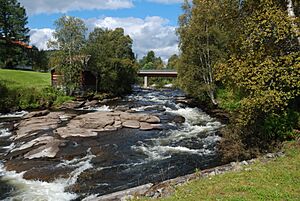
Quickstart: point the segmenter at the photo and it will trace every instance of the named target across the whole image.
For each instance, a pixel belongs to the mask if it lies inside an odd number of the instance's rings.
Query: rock
[[[130,109],[128,106],[122,105],[121,106],[117,106],[115,109],[116,111],[120,111],[124,112]]]
[[[124,121],[122,124],[123,127],[132,128],[136,129],[140,128],[140,125],[139,121],[133,120],[126,120],[128,121]]]
[[[65,113],[59,112],[52,112],[44,116],[34,117],[25,119],[20,122],[17,127],[15,139],[19,139],[25,137],[27,137],[35,135],[41,131],[45,131],[54,129],[58,127],[58,125],[61,121],[59,117],[63,115]]]
[[[27,114],[22,118],[25,119],[26,119],[34,117],[38,117],[47,115],[51,112],[48,110],[41,110],[43,111],[39,111],[31,112]]]
[[[147,115],[149,116],[145,116],[141,118],[140,117],[140,121],[150,123],[160,123],[160,121],[159,117],[155,116]]]
[[[45,167],[43,168],[33,168],[29,170],[24,173],[23,178],[27,180],[36,180],[48,182],[52,182],[58,178],[68,178],[72,170],[73,169],[70,169],[65,167],[53,168],[49,168]]]
[[[115,128],[122,128],[122,123],[123,122],[119,121],[116,120],[113,125]]]
[[[153,125],[150,124],[145,122],[141,122],[140,125],[140,130],[150,130],[154,129]]]
[[[60,106],[60,109],[74,109],[79,108],[84,106],[85,102],[86,101],[69,101],[65,103]]]
[[[184,123],[185,122],[185,118],[181,116],[175,116],[173,120],[173,122],[178,123]]]
[[[115,131],[118,129],[116,127],[108,125],[109,126],[107,126],[103,129],[106,131]]]
[[[54,137],[50,136],[42,136],[40,137],[39,137],[33,140],[22,145],[18,148],[13,149],[11,152],[19,151],[22,150],[30,148],[35,145],[48,144],[46,143],[50,142],[54,140]]]
[[[91,100],[93,101],[89,101],[84,104],[84,107],[94,107],[100,102],[97,100]]]
[[[275,158],[275,154],[271,153],[267,153],[269,154],[266,154],[266,158]]]
[[[54,140],[51,142],[47,143],[47,144],[40,147],[31,151],[24,155],[24,158],[30,159],[39,158],[43,158],[45,157],[50,158],[54,158],[58,152],[59,150],[59,146],[61,142],[60,140]]]
[[[104,131],[103,127],[100,131],[100,129],[87,129],[78,127],[74,125],[68,125],[67,127],[63,127],[56,129],[55,133],[59,135],[63,138],[74,137],[93,137],[97,136],[97,132]]]
[[[117,192],[101,196],[95,198],[95,200],[100,201],[112,201],[121,200],[125,200],[131,195],[143,195],[154,185],[151,183],[132,188]]]
[[[242,165],[246,166],[250,164],[246,161],[242,161],[241,164]]]

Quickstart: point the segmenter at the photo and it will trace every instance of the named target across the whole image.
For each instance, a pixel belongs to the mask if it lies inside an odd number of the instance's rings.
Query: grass
[[[28,71],[14,70],[0,69],[0,80],[5,82],[9,88],[18,88],[16,89],[25,88],[31,88],[33,87],[37,89],[41,89],[50,86],[51,82],[51,77],[50,73],[44,73]]]
[[[222,175],[218,175],[210,178],[201,179],[193,181],[176,189],[176,193],[171,197],[160,199],[162,201],[169,201],[182,200],[189,201],[216,200],[241,201],[264,200],[276,200],[280,201],[285,200],[295,201],[300,200],[300,142],[292,142],[285,144],[286,156],[269,162],[259,162],[250,166],[246,167],[249,170],[243,170],[239,172],[229,172]]]
[[[20,109],[27,109],[48,108],[54,106],[58,106],[64,102],[72,99],[71,97],[65,96],[63,92],[55,89],[51,87],[51,78],[50,73],[44,73],[28,71],[14,70],[0,69],[0,112],[9,112]]]

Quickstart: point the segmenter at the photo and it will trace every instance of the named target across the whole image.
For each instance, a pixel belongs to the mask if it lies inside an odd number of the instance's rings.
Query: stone
[[[87,129],[68,125],[67,127],[61,127],[57,129],[56,130],[55,132],[63,138],[74,137],[94,137],[98,135],[98,133],[97,135],[98,130],[92,129]],[[104,129],[102,129],[98,131],[104,131]]]
[[[122,128],[122,123],[123,122],[119,121],[116,120],[113,125],[115,128]]]
[[[185,118],[181,116],[178,116],[178,115],[174,117],[173,122],[178,123],[184,123],[185,122]]]
[[[18,148],[13,149],[11,152],[19,151],[22,150],[30,148],[34,146],[35,145],[48,144],[46,143],[50,142],[54,140],[54,137],[50,136],[43,136],[39,137],[33,140],[22,145]]]
[[[140,118],[140,121],[150,123],[160,123],[160,118],[156,116],[147,115],[149,116],[144,116]]]
[[[31,112],[27,114],[22,118],[25,119],[26,119],[34,117],[38,117],[47,115],[51,112],[48,110],[41,110],[43,111],[39,111]]]
[[[118,129],[116,127],[108,125],[109,126],[107,126],[103,129],[106,131],[115,131]]]
[[[97,100],[91,100],[93,101],[89,101],[84,104],[84,107],[94,107],[100,102]]]
[[[133,120],[126,120],[128,121],[124,121],[122,124],[123,127],[132,128],[136,129],[140,128],[140,125],[139,121]]]
[[[58,125],[61,121],[59,117],[65,114],[62,112],[52,112],[44,116],[42,116],[27,118],[21,121],[17,126],[16,134],[15,139],[19,139],[25,137],[29,137],[35,135],[41,131],[53,130],[54,129],[58,127]]]
[[[116,111],[120,111],[124,112],[130,109],[128,106],[122,105],[121,106],[117,106],[115,109]]]
[[[31,151],[24,155],[24,158],[28,159],[41,158],[47,157],[48,158],[54,158],[58,152],[59,150],[59,146],[61,142],[60,140],[54,140],[44,145],[39,147]]]
[[[85,101],[69,101],[65,103],[60,106],[60,109],[74,109],[83,107],[85,103]]]
[[[143,130],[152,130],[154,128],[153,125],[149,124],[151,123],[141,122],[140,124],[140,128],[138,129]]]

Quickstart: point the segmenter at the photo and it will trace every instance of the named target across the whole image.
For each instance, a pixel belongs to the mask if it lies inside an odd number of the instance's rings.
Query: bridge
[[[176,70],[141,70],[138,72],[138,76],[143,77],[144,77],[144,87],[147,88],[148,86],[148,77],[177,77],[178,74]]]

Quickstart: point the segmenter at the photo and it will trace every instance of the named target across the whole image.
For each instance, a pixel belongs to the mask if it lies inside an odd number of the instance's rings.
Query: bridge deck
[[[148,77],[177,77],[178,74],[177,71],[171,70],[141,70],[138,72],[138,76],[143,77],[147,76]]]

